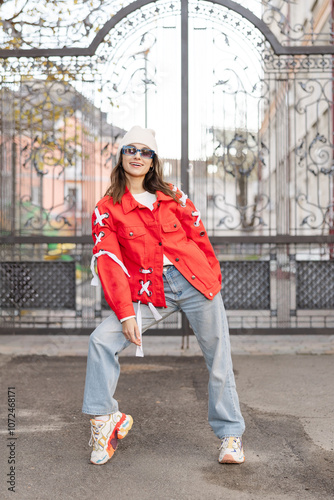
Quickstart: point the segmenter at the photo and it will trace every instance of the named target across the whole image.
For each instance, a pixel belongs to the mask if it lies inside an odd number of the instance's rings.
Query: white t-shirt
[[[136,194],[132,194],[132,195],[136,201],[150,209],[152,212],[153,208],[153,205],[157,199],[156,194],[153,194],[146,191],[142,192],[144,193]],[[164,255],[163,256],[163,265],[173,265],[171,261]]]

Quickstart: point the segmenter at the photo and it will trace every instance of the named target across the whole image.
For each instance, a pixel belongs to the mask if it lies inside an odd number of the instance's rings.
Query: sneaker
[[[219,457],[218,461],[221,463],[234,464],[239,464],[245,462],[245,457],[243,449],[242,440],[240,437],[227,437],[222,439],[221,444]]]
[[[93,446],[93,450],[91,454],[91,463],[100,465],[106,463],[113,455],[117,447],[118,439],[123,439],[131,428],[133,423],[133,420],[131,416],[122,413],[118,411],[110,415],[109,420],[105,421],[91,419],[91,437],[89,442],[89,446]]]

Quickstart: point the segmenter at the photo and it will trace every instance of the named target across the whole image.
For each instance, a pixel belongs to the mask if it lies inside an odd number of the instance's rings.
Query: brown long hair
[[[143,189],[153,194],[158,190],[169,196],[179,203],[180,194],[172,190],[167,182],[163,181],[163,171],[161,162],[157,154],[154,154],[152,163],[153,169],[148,171],[143,182]],[[120,203],[121,199],[125,192],[126,186],[126,179],[125,172],[122,165],[122,150],[119,159],[116,165],[112,170],[110,177],[110,181],[111,183],[104,196],[108,196],[113,198],[113,204]]]

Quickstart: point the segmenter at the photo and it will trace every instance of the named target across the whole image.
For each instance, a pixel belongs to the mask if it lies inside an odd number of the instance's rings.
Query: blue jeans
[[[217,437],[241,436],[245,428],[244,420],[241,414],[233,371],[227,320],[223,302],[220,294],[216,295],[213,300],[209,300],[189,283],[173,265],[164,270],[164,290],[166,298],[167,308],[157,308],[163,319],[176,311],[183,310],[187,317],[202,350],[209,373],[209,381],[208,388],[209,396],[208,417],[209,423]],[[123,335],[121,325],[114,312],[95,329],[90,338],[83,406],[82,412],[92,415],[101,415],[108,414],[118,411],[118,402],[113,398],[120,372],[118,354],[131,343]],[[157,323],[147,305],[141,305],[143,332]],[[135,311],[138,304],[134,303]]]

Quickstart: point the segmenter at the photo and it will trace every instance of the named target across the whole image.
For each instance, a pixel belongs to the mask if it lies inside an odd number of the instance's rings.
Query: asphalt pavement
[[[4,342],[0,357],[1,373],[1,420],[0,498],[24,500],[92,499],[147,500],[213,500],[217,499],[246,500],[313,500],[334,498],[334,440],[333,407],[334,356],[331,352],[332,338],[322,339],[319,346],[305,337],[285,351],[279,350],[279,338],[263,347],[269,339],[249,342],[253,346],[241,354],[235,353],[237,344],[232,338],[234,366],[238,391],[247,428],[244,437],[246,462],[240,466],[222,465],[217,462],[219,442],[207,424],[207,370],[192,341],[189,350],[179,349],[176,355],[171,340],[169,352],[163,341],[146,342],[146,356],[140,359],[128,354],[121,357],[121,374],[117,394],[121,411],[132,414],[134,421],[133,428],[125,439],[121,441],[113,458],[102,467],[89,464],[90,449],[88,443],[90,436],[89,418],[81,413],[86,357],[79,355],[64,355],[54,338],[49,355],[32,353],[36,346],[27,348],[19,355]],[[15,392],[15,417],[7,408],[9,386],[11,398]],[[9,490],[11,477],[15,485],[15,492]],[[7,462],[14,458],[14,465]]]

